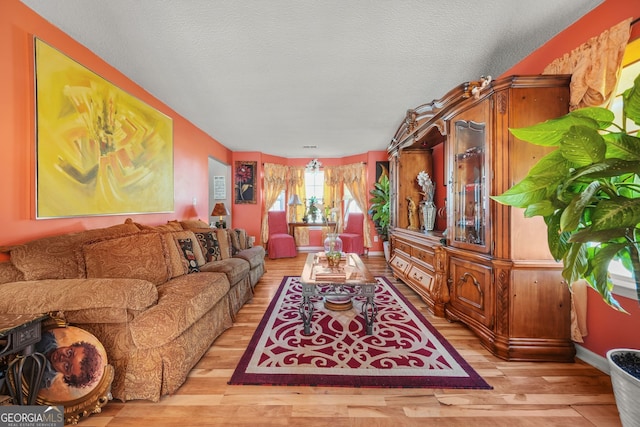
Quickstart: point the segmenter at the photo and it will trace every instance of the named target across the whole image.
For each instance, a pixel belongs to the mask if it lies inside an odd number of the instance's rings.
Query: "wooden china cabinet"
[[[391,193],[390,264],[395,276],[416,290],[435,315],[464,323],[477,334],[483,345],[498,357],[508,360],[574,361],[575,349],[570,337],[570,293],[561,275],[562,265],[553,260],[548,250],[545,225],[540,218],[525,218],[522,210],[498,204],[489,197],[500,194],[524,177],[531,166],[550,150],[521,141],[510,134],[509,129],[523,127],[566,114],[568,110],[570,76],[513,76],[490,82],[467,82],[453,89],[442,98],[408,111],[389,146]],[[422,196],[415,177],[422,170],[428,171],[436,185],[436,204],[440,216],[433,231],[410,229],[408,200],[419,201]]]

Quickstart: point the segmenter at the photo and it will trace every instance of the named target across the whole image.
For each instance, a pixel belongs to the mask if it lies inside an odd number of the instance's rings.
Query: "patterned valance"
[[[594,37],[575,49],[552,62],[543,70],[543,74],[572,74],[570,89],[570,110],[591,106],[601,106],[609,102],[611,96],[615,90],[625,49],[630,35],[631,17]]]

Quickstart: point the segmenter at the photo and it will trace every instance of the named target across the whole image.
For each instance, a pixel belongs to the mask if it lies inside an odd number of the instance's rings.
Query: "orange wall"
[[[199,217],[208,221],[208,188],[200,183],[208,183],[208,155],[230,164],[232,152],[197,128],[91,52],[51,25],[17,0],[1,0],[0,5],[0,91],[2,99],[0,103],[0,167],[3,182],[0,188],[0,245],[8,245],[22,242],[37,237],[111,225],[124,222],[131,215],[35,220],[35,142],[33,54],[33,37],[37,36],[124,90],[173,118],[174,129],[175,212],[167,214],[148,214],[135,216],[137,221],[150,224],[163,223],[170,219],[194,217]],[[194,196],[197,200],[197,206],[192,206]]]
[[[574,49],[589,39],[600,34],[607,29],[630,17],[635,18],[640,17],[640,0],[607,0],[602,4],[506,72],[505,76],[515,74],[536,74],[541,73],[545,66],[556,58]],[[588,318],[587,325],[589,334],[581,346],[603,357],[608,349],[621,347],[640,348],[640,334],[636,331],[640,330],[640,307],[635,300],[622,297],[618,297],[619,302],[631,314],[622,314],[608,307],[596,292],[589,288],[588,297]],[[640,37],[640,22],[632,28],[631,40]]]

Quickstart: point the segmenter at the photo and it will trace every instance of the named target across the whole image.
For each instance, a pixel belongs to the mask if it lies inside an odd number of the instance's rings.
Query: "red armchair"
[[[354,253],[361,255],[365,253],[364,246],[363,227],[364,217],[364,213],[354,213],[352,212],[348,214],[346,225],[343,232],[339,236],[343,243],[343,252]]]
[[[284,211],[269,211],[268,216],[269,238],[268,237],[267,247],[268,257],[271,259],[280,258],[295,257],[297,254],[297,250],[294,237],[288,234],[288,226],[286,212]]]

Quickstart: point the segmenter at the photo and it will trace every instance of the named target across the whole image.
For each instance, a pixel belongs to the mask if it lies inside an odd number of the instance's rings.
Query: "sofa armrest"
[[[12,282],[0,284],[0,313],[43,313],[57,311],[99,310],[100,309],[117,309],[141,311],[156,303],[158,298],[158,293],[155,285],[147,281],[139,279],[125,279],[98,278],[94,279],[53,279]]]

